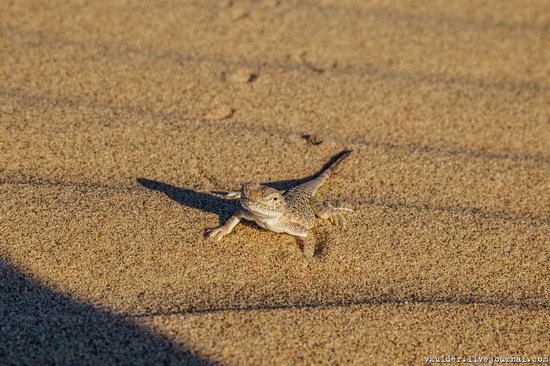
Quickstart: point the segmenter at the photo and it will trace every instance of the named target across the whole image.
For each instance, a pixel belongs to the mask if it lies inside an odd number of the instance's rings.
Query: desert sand
[[[477,1],[338,1],[120,1],[1,1],[0,10],[0,364],[160,364],[287,365],[417,365],[429,356],[542,356],[550,354],[550,3],[545,0],[523,2]],[[318,195],[354,209],[344,230],[320,220],[314,231],[320,243],[316,258],[305,259],[294,238],[265,231],[245,223],[221,241],[204,240],[204,230],[226,220],[237,203],[220,200],[208,192],[236,190],[245,181],[274,182],[285,188],[316,171],[345,147],[355,151]],[[321,144],[310,144],[303,135],[316,135]]]

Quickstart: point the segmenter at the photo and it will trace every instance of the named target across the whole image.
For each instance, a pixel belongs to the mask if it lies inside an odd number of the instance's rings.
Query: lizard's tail
[[[334,170],[339,166],[341,162],[347,158],[352,152],[352,150],[343,150],[332,158],[321,170],[319,174],[312,180],[306,183],[309,189],[313,195],[331,175]]]

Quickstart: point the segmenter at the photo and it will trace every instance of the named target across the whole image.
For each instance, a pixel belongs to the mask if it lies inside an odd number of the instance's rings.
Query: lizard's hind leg
[[[321,218],[326,220],[330,220],[335,226],[341,227],[345,227],[346,220],[345,219],[341,212],[344,211],[352,212],[353,210],[349,208],[339,207],[332,206],[327,200],[322,203],[316,200],[312,200],[312,206],[314,211],[317,216]]]

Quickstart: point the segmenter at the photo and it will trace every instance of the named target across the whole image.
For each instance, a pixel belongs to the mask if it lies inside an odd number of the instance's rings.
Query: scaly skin
[[[221,226],[207,230],[207,237],[220,239],[231,232],[242,219],[254,221],[261,227],[277,233],[285,233],[300,238],[303,242],[304,254],[309,257],[313,256],[316,243],[311,229],[315,226],[316,216],[324,219],[328,219],[337,226],[344,226],[345,220],[340,211],[353,211],[348,208],[335,207],[326,201],[321,204],[315,197],[316,192],[341,162],[350,155],[351,151],[342,151],[336,161],[324,170],[313,179],[284,192],[256,183],[244,183],[240,191],[227,193],[223,198],[228,199],[239,199],[241,208]]]

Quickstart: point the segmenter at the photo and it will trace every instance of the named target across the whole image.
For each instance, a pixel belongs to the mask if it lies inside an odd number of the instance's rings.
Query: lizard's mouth
[[[271,215],[276,214],[278,213],[268,206],[260,202],[255,201],[245,198],[241,198],[240,202],[241,206],[247,210],[256,214],[263,215]]]

